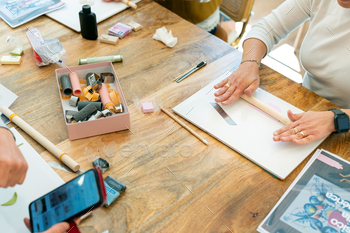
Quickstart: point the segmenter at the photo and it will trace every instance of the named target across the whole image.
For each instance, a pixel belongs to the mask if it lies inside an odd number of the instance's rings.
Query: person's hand
[[[13,187],[17,184],[21,184],[24,182],[28,168],[27,163],[18,147],[15,142],[14,138],[11,132],[4,128],[0,128],[0,187],[5,188],[9,187],[9,186]]]
[[[226,78],[219,83],[214,86],[215,89],[219,89],[214,95],[216,96],[215,101],[220,102],[224,105],[228,105],[236,101],[242,94],[247,94],[245,95],[251,96],[255,90],[259,87],[260,78],[259,77],[259,71],[258,64],[254,62],[247,62],[240,65],[238,69],[234,72],[227,78]]]
[[[292,141],[297,144],[307,144],[320,139],[327,136],[335,131],[334,120],[334,113],[330,111],[314,112],[311,111],[299,114],[293,114],[289,109],[288,113],[288,117],[293,122],[289,124],[273,133],[274,137],[273,138],[274,141],[280,141],[287,142]]]
[[[70,225],[68,223],[64,222],[56,224],[47,230],[42,233],[66,233],[69,229]],[[31,229],[30,226],[30,222],[28,218],[25,218],[24,220],[25,224],[29,230]]]

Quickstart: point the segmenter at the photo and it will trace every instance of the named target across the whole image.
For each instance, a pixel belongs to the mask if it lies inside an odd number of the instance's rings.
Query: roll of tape
[[[85,101],[82,101],[78,102],[78,109],[79,111],[83,109],[83,108],[89,104],[91,104],[96,105],[94,106],[98,109],[97,110],[101,111],[103,110],[102,103],[100,102],[91,102]]]
[[[89,118],[90,116],[96,112],[97,112],[97,109],[95,105],[91,103],[90,103],[87,105],[76,114],[72,117],[77,121],[84,121],[84,120]]]
[[[69,105],[73,107],[77,107],[79,100],[80,100],[79,97],[75,96],[71,96],[70,100],[69,101]]]
[[[71,95],[73,91],[72,88],[71,82],[69,76],[65,75],[63,75],[62,77],[61,75],[60,82],[61,80],[61,85],[64,95]]]

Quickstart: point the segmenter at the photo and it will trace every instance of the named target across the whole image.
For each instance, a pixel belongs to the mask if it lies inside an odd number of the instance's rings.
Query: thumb
[[[248,86],[244,91],[244,95],[245,94],[248,96],[252,96],[252,95],[256,90],[259,86],[259,82],[256,80]]]
[[[65,222],[60,222],[62,223],[59,223],[53,226],[44,232],[42,233],[66,233],[69,229],[69,224]]]
[[[25,224],[28,229],[31,230],[30,222],[28,218],[25,218],[24,221]]]
[[[288,110],[287,114],[288,114],[289,119],[293,122],[298,120],[302,117],[303,113],[297,114],[293,114],[291,110]]]

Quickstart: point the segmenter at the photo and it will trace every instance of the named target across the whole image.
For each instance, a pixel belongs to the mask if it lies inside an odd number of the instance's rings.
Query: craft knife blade
[[[221,116],[229,125],[237,125],[232,119],[222,108],[218,103],[210,103],[214,108]]]

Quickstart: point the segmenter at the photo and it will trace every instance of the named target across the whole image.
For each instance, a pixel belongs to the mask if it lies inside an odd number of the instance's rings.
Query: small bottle
[[[80,24],[81,32],[82,37],[89,40],[96,40],[98,37],[97,24],[96,17],[95,13],[91,12],[91,7],[88,5],[84,5],[83,4],[82,9],[79,13]]]

